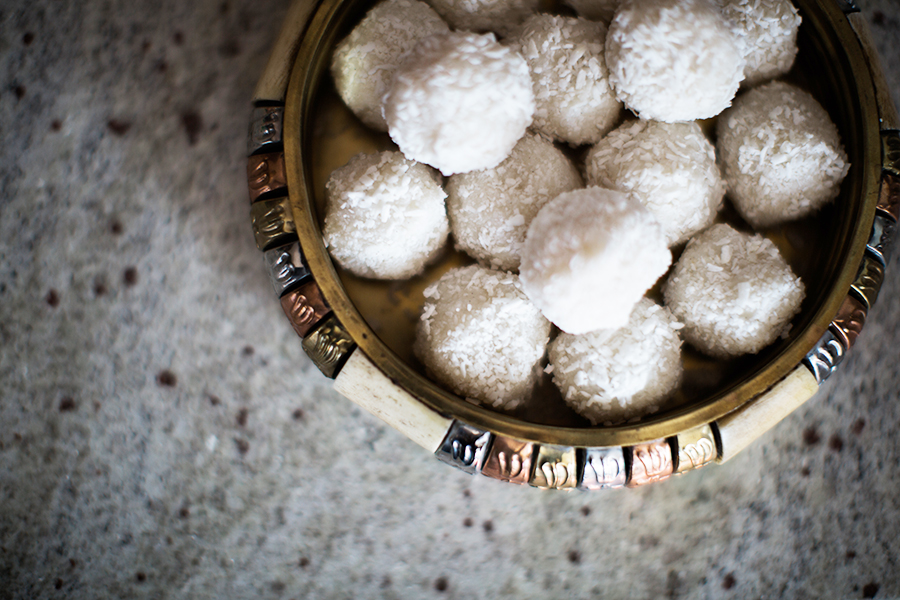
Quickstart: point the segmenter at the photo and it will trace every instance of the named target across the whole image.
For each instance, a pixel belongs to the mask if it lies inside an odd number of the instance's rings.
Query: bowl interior
[[[422,291],[450,268],[474,262],[448,244],[441,258],[417,278],[392,282],[363,279],[345,271],[331,261],[321,239],[325,184],[330,174],[357,153],[396,149],[388,135],[367,129],[342,103],[327,72],[333,46],[347,34],[373,4],[370,0],[322,1],[304,37],[288,91],[286,141],[287,162],[301,188],[291,182],[292,200],[303,247],[312,272],[336,314],[363,351],[395,381],[438,411],[507,435],[547,443],[597,446],[639,442],[664,437],[712,421],[764,391],[795,368],[828,327],[856,275],[871,224],[880,166],[877,116],[866,64],[845,18],[834,4],[795,0],[803,19],[798,38],[799,53],[793,70],[784,78],[813,93],[837,125],[851,164],[838,199],[811,217],[760,232],[775,243],[806,286],[807,295],[788,335],[757,354],[730,360],[714,360],[684,346],[685,381],[674,397],[657,412],[636,423],[598,428],[566,407],[548,376],[537,391],[540,400],[514,414],[501,414],[470,404],[430,381],[412,351],[416,323],[423,301]],[[750,230],[727,201],[719,219],[744,230]],[[578,162],[584,148],[565,149]],[[709,135],[714,135],[714,119],[702,124]]]

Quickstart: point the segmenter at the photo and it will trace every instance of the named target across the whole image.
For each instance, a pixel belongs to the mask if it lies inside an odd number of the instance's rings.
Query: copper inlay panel
[[[888,172],[883,172],[879,198],[877,208],[884,211],[892,216],[895,221],[900,221],[900,175],[896,175]]]
[[[849,349],[853,346],[865,323],[867,311],[866,305],[851,294],[846,297],[837,314],[832,323],[832,327],[841,340],[845,348]]]
[[[877,298],[884,279],[884,267],[879,260],[866,255],[859,273],[852,287],[865,301],[869,308],[873,306]]]
[[[293,328],[300,337],[306,337],[310,330],[323,318],[329,314],[331,310],[322,295],[319,286],[313,281],[309,281],[281,298],[281,305]]]
[[[485,475],[497,479],[518,484],[528,484],[530,477],[535,444],[526,442],[500,436],[496,436],[494,440],[489,454],[481,473]]]
[[[248,158],[247,173],[250,202],[255,202],[263,195],[286,187],[286,180],[284,158],[284,153],[279,152],[256,155]]]
[[[661,439],[632,447],[632,459],[631,474],[627,486],[634,487],[660,481],[665,479],[672,475],[674,468],[674,464],[671,447],[665,439]]]

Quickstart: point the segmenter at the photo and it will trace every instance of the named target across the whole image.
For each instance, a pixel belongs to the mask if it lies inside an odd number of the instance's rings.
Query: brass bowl
[[[539,407],[508,415],[468,403],[427,378],[411,352],[416,318],[423,303],[422,290],[451,267],[472,261],[451,249],[422,276],[402,283],[358,279],[333,263],[321,239],[325,183],[329,174],[357,153],[395,148],[388,136],[367,130],[339,100],[327,71],[333,49],[372,5],[371,0],[325,0],[295,4],[257,93],[257,107],[283,105],[283,161],[290,207],[305,264],[326,306],[314,311],[304,299],[299,308],[282,301],[308,352],[326,373],[337,378],[337,388],[448,462],[503,479],[545,487],[608,487],[626,482],[635,485],[701,466],[715,459],[726,460],[812,395],[852,345],[883,278],[883,249],[897,216],[897,119],[860,15],[842,12],[837,3],[794,0],[803,19],[798,39],[799,53],[789,79],[813,93],[836,122],[851,165],[838,199],[813,217],[762,232],[775,242],[807,287],[807,297],[787,336],[758,354],[727,361],[709,359],[685,347],[686,381],[670,403],[638,422],[614,426],[594,426],[568,409],[548,382],[542,388],[547,400]],[[582,479],[592,459],[612,450],[624,479],[591,486]],[[354,366],[352,376],[341,369],[353,356],[366,363]],[[566,481],[549,475],[558,464],[565,465]],[[511,475],[515,455],[528,473]],[[297,329],[297,319],[316,320]],[[293,233],[284,231],[281,244]]]

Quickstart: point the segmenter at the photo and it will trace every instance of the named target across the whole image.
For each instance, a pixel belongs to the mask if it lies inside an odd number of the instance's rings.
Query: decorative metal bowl
[[[794,0],[802,16],[797,61],[788,78],[813,93],[835,121],[852,165],[837,200],[812,217],[764,232],[779,248],[807,288],[807,297],[788,335],[760,353],[729,361],[711,360],[685,347],[685,382],[672,400],[639,422],[613,426],[594,426],[568,409],[550,384],[542,386],[543,401],[517,414],[503,414],[469,403],[428,379],[411,350],[423,289],[449,268],[472,261],[450,250],[422,276],[402,283],[365,280],[343,271],[332,262],[321,236],[325,182],[331,172],[357,153],[394,148],[388,136],[367,130],[338,99],[327,72],[332,50],[373,4],[371,0],[300,0],[293,5],[257,89],[250,132],[248,170],[253,228],[278,297],[307,354],[342,393],[445,461],[471,473],[538,487],[591,489],[642,485],[730,458],[812,396],[853,345],[882,284],[887,246],[900,213],[900,126],[863,18],[850,2]]]

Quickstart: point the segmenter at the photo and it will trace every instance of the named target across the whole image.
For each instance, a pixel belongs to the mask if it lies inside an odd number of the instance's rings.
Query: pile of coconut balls
[[[830,116],[807,91],[778,80],[794,63],[800,17],[789,0],[570,0],[576,16],[537,13],[537,0],[381,0],[337,47],[330,67],[339,96],[367,127],[387,132],[399,150],[357,156],[333,173],[327,183],[323,238],[335,261],[354,274],[367,278],[404,279],[417,276],[445,249],[448,239],[475,260],[471,266],[452,269],[426,289],[414,349],[430,376],[452,391],[474,402],[509,412],[532,400],[540,372],[550,373],[566,404],[596,425],[633,421],[658,409],[681,385],[683,341],[710,357],[726,359],[760,351],[786,332],[804,297],[804,286],[770,240],[754,231],[808,216],[836,197],[850,165]],[[733,227],[718,216],[726,195],[745,223]],[[697,122],[717,116],[714,145]],[[646,297],[651,287],[661,291],[662,305]],[[682,253],[673,265],[673,247]]]

